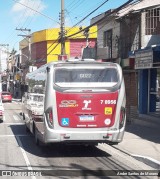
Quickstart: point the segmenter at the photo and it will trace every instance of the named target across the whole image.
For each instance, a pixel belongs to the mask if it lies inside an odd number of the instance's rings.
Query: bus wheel
[[[25,129],[26,133],[29,133],[30,131],[26,124],[25,125]]]
[[[109,142],[108,144],[111,146],[116,145],[118,145],[118,142]]]
[[[34,138],[35,136],[35,142],[38,147],[40,144],[40,142],[38,138],[38,131],[35,127]]]
[[[2,118],[0,120],[1,120],[0,123],[4,121],[4,116],[2,116]]]

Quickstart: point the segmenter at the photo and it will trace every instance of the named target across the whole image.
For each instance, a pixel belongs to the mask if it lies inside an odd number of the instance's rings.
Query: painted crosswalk
[[[20,122],[24,123],[22,119],[19,115],[14,115],[12,116],[13,118],[12,117],[13,121],[17,122],[15,123],[17,124],[18,123],[22,123]],[[12,122],[9,120],[8,122],[7,117],[7,116],[4,115],[2,121],[3,119],[3,122],[8,123]]]

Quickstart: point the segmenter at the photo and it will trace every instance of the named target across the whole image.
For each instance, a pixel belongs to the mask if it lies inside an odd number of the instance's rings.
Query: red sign
[[[67,58],[67,55],[58,55],[58,60],[64,61],[62,60],[67,60],[68,56]]]

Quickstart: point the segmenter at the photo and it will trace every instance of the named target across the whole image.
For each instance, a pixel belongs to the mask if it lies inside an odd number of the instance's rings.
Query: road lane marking
[[[159,167],[160,165],[160,161],[157,160],[147,156],[140,155],[134,154],[132,154],[130,155],[136,158],[144,159],[146,161],[147,159],[150,163],[153,162],[155,166],[156,163]]]
[[[16,135],[10,134],[12,135],[0,135],[0,137],[31,137],[31,135],[27,134],[29,135],[25,134],[22,134]]]
[[[4,122],[6,119],[4,114],[3,119]]]
[[[24,123],[5,123],[7,122],[1,124],[10,125],[24,125]]]
[[[21,119],[17,116],[15,115],[14,115],[13,116],[14,120],[17,121]]]
[[[22,153],[27,166],[28,170],[33,171],[33,169],[30,163],[26,153],[20,139],[18,136],[16,136],[14,137],[18,140],[17,141]],[[36,177],[35,176],[31,176],[32,179],[36,179]]]

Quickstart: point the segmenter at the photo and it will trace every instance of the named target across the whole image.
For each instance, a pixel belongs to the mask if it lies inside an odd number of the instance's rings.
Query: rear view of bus
[[[73,62],[57,63],[47,67],[47,75],[44,110],[44,121],[43,142],[48,143],[60,142],[90,144],[105,143],[112,144],[116,144],[122,141],[124,133],[126,120],[125,108],[126,102],[125,87],[121,67],[117,64],[113,63],[91,62]]]

